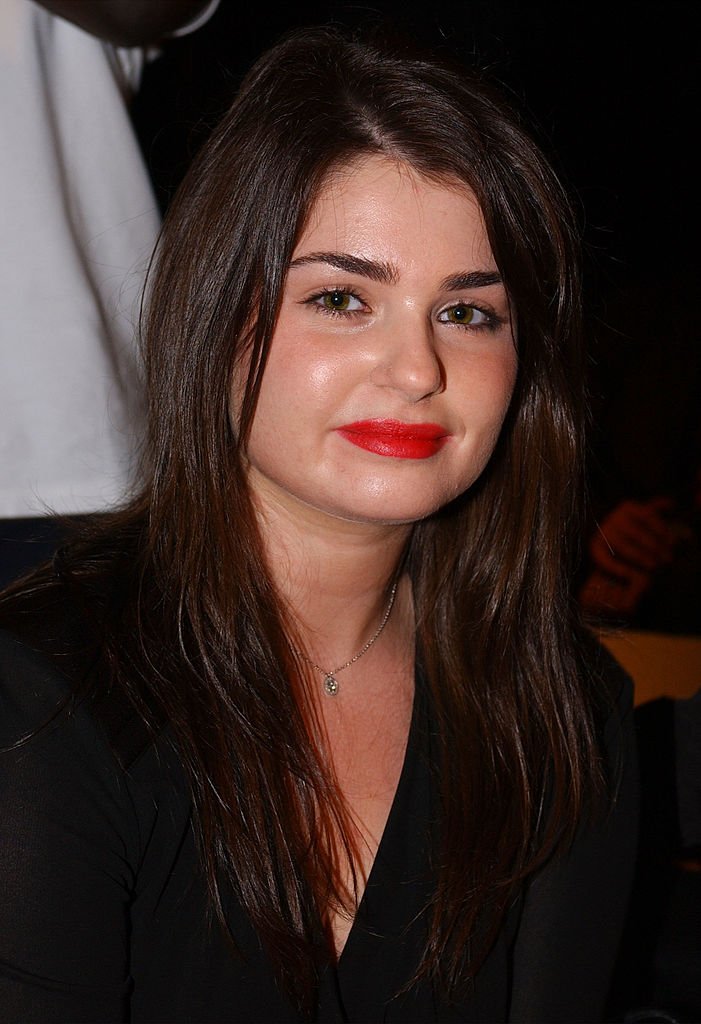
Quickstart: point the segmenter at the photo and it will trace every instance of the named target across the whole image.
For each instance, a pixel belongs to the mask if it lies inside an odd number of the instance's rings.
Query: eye
[[[364,305],[360,299],[350,291],[339,289],[333,289],[322,293],[309,300],[319,307],[326,311],[334,313],[352,312],[359,311],[364,309]]]
[[[465,303],[457,303],[441,311],[438,316],[438,321],[442,323],[449,323],[462,326],[470,326],[474,327],[491,326],[494,322],[494,317],[475,306]]]

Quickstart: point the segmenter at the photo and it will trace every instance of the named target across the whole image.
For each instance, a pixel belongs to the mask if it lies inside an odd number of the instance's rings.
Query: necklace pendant
[[[330,673],[325,676],[324,687],[325,693],[330,696],[336,696],[339,690],[339,686],[337,681],[333,674]]]

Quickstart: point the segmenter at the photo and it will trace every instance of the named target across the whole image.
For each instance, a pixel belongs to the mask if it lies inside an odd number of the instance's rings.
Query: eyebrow
[[[395,284],[400,276],[398,269],[390,263],[344,253],[329,251],[311,253],[294,259],[290,264],[290,270],[302,266],[324,263],[347,272],[360,275],[382,284]],[[498,271],[471,271],[450,275],[441,282],[441,290],[456,291],[502,284],[502,278]]]
[[[474,271],[450,275],[441,282],[441,290],[454,291],[499,285],[503,283],[501,275],[497,270],[492,271]]]
[[[336,252],[314,252],[293,260],[290,264],[290,269],[312,264],[325,263],[347,272],[357,274],[378,282],[388,284],[396,283],[400,277],[398,271],[392,264],[382,261],[377,261],[349,254]]]

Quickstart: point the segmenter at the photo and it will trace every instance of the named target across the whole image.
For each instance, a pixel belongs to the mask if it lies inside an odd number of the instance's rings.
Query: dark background
[[[244,72],[262,51],[293,27],[332,21],[352,27],[382,20],[473,65],[488,67],[538,127],[538,137],[579,198],[586,242],[604,288],[627,281],[652,267],[659,269],[697,261],[696,168],[694,161],[697,146],[699,37],[696,27],[698,5],[688,2],[593,5],[507,2],[503,0],[465,2],[315,3],[286,4],[274,14],[265,3],[248,5],[222,0],[212,19],[198,32],[170,43],[161,58],[150,66],[136,112],[161,200],[165,200],[219,112],[225,108]]]
[[[299,3],[272,10],[267,4],[224,1],[203,29],[167,44],[161,57],[150,65],[134,113],[161,204],[165,207],[192,156],[231,99],[243,74],[258,55],[288,30],[307,24],[334,22],[352,28],[381,21],[472,66],[486,67],[518,106],[568,186],[578,209],[584,250],[593,418],[590,470],[594,509],[598,512],[625,496],[647,497],[664,491],[687,503],[696,466],[701,464],[701,347],[699,343],[697,169],[699,39],[696,3],[580,4],[519,3],[497,0],[367,3]]]

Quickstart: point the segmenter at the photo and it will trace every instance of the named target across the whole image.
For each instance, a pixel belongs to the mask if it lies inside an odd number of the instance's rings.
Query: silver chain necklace
[[[381,622],[375,633],[357,653],[349,660],[343,664],[329,671],[317,664],[302,651],[293,645],[290,645],[294,653],[302,658],[310,665],[324,676],[324,690],[327,695],[332,697],[337,695],[339,691],[339,686],[336,676],[342,671],[350,667],[369,651],[384,630],[392,610],[399,581],[395,581],[391,589],[389,600]]]

